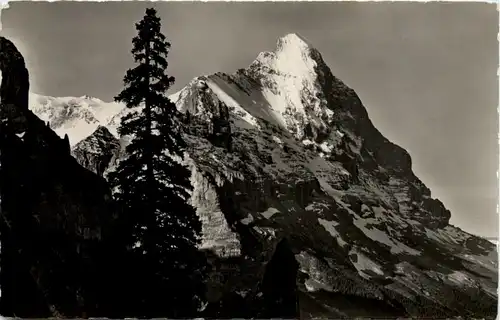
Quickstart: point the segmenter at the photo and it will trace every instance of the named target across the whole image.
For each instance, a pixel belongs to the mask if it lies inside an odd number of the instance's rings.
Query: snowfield
[[[63,136],[67,133],[72,147],[80,141],[92,134],[99,125],[108,126],[116,115],[120,113],[125,107],[122,103],[106,103],[99,99],[90,97],[58,97],[58,98],[42,96],[30,92],[29,101],[30,110],[34,112],[39,118],[46,122],[49,122],[50,126],[58,135]]]

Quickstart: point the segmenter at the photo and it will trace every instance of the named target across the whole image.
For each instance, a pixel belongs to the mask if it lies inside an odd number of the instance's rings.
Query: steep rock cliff
[[[409,153],[387,140],[374,126],[356,93],[333,75],[317,50],[295,33],[279,39],[276,51],[261,53],[249,67],[230,75],[220,73],[196,78],[171,98],[185,115],[185,138],[189,145],[186,163],[192,170],[193,201],[203,222],[204,237],[203,248],[210,252],[214,270],[209,283],[207,315],[222,317],[309,317],[351,318],[357,316],[384,317],[391,316],[449,317],[456,316],[493,318],[496,314],[497,298],[497,255],[495,247],[488,241],[471,235],[449,224],[450,213],[440,201],[431,197],[431,191],[413,174]],[[112,132],[116,131],[123,110],[104,125]]]
[[[62,316],[81,316],[96,309],[98,296],[96,269],[101,257],[106,255],[99,247],[109,232],[108,227],[112,217],[111,196],[105,181],[79,165],[71,155],[69,141],[61,138],[28,109],[28,99],[29,81],[23,58],[12,42],[0,36],[0,68],[2,75],[0,112],[1,198],[0,240],[2,245],[0,283],[2,292],[0,304],[0,313],[4,316],[35,317]]]
[[[119,139],[112,135],[106,127],[102,126],[98,126],[96,130],[92,134],[76,144],[72,149],[72,154],[78,162],[79,164],[100,176],[104,176],[106,171],[116,160],[121,148]]]

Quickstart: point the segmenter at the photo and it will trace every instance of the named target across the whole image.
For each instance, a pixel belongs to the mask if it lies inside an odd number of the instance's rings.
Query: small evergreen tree
[[[68,153],[69,155],[71,152],[71,148],[70,144],[69,137],[66,133],[64,136],[64,143],[66,150]]]
[[[179,112],[165,94],[175,80],[166,74],[167,60],[170,44],[162,33],[160,20],[154,9],[147,9],[143,20],[136,24],[138,35],[134,37],[132,53],[137,66],[127,71],[124,78],[125,88],[114,100],[126,103],[127,108],[136,109],[123,117],[118,132],[122,135],[130,136],[132,140],[126,148],[127,157],[118,164],[116,171],[110,174],[109,178],[114,190],[114,196],[121,208],[121,217],[125,244],[128,248],[131,262],[127,265],[134,269],[127,279],[130,297],[130,303],[134,305],[131,316],[162,317],[194,317],[201,303],[200,299],[205,293],[203,274],[206,263],[204,254],[198,250],[201,223],[193,207],[187,203],[190,172],[173,158],[182,159],[185,147],[180,131]]]

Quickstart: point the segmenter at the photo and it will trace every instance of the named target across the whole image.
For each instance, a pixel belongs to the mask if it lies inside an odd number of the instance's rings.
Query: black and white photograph
[[[496,319],[498,306],[498,254],[499,80],[499,17],[496,4],[476,2],[366,2],[108,1],[12,1],[1,10],[0,50],[0,315],[8,318],[331,319]]]

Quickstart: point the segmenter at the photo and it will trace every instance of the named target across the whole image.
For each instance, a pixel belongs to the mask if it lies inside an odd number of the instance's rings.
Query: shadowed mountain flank
[[[29,81],[28,74],[28,70],[26,69],[23,57],[12,42],[0,36],[0,70],[3,76],[2,83],[0,87],[0,94],[2,103],[5,104],[10,103],[27,108],[28,102]]]
[[[0,312],[3,316],[34,317],[67,316],[74,317],[96,312],[100,294],[97,285],[106,286],[95,282],[100,278],[96,271],[106,255],[103,250],[112,217],[111,195],[104,180],[80,166],[71,155],[68,139],[62,139],[28,109],[29,80],[23,57],[11,41],[0,36],[0,68],[2,72],[0,115],[0,138],[1,166],[0,173],[1,217],[0,221],[1,265],[0,285],[2,292],[0,303]]]

